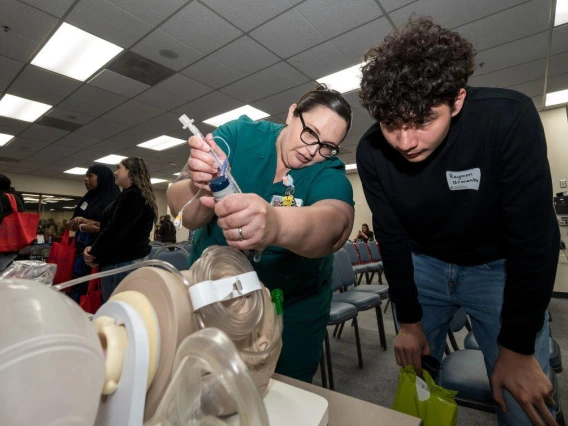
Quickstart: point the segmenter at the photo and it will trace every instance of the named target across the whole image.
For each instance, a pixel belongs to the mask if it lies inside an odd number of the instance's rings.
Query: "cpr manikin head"
[[[68,297],[38,282],[26,280],[6,279],[0,281],[0,300],[2,306],[0,310],[0,425],[81,425],[90,426],[94,424],[105,374],[103,352],[99,341],[90,322],[82,309]]]

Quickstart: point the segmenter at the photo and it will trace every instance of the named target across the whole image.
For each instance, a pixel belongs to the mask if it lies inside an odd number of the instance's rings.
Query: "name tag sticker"
[[[453,191],[460,190],[478,190],[479,188],[481,177],[481,173],[479,168],[475,168],[470,170],[458,171],[446,171],[446,175],[449,187],[449,189]]]
[[[81,210],[86,210],[86,209],[88,205],[88,203],[87,202],[83,202],[81,206],[80,207]]]

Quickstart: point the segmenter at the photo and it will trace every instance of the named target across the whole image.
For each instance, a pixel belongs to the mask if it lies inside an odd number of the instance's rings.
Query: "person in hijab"
[[[85,185],[87,192],[77,205],[72,218],[67,225],[68,228],[76,232],[75,237],[76,257],[73,272],[74,277],[78,277],[87,275],[91,273],[91,268],[84,263],[83,252],[86,247],[91,244],[97,239],[100,228],[100,223],[104,209],[120,196],[120,189],[115,183],[113,171],[107,166],[103,165],[92,165],[87,171],[85,177]],[[74,287],[68,295],[78,302],[80,295],[85,294],[88,284],[86,283]]]
[[[6,176],[0,173],[0,224],[2,223],[5,217],[13,213],[9,198],[6,194],[11,194],[15,196],[17,210],[21,212],[24,211],[24,205],[20,196],[11,187],[11,180]],[[17,252],[2,252],[0,255],[0,273],[7,268],[17,256]]]

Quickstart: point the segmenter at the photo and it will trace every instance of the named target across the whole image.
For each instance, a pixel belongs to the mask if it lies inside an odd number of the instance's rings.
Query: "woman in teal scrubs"
[[[302,96],[298,103],[290,106],[285,125],[264,121],[254,121],[245,116],[225,124],[206,137],[209,145],[196,137],[190,138],[191,155],[178,180],[168,190],[168,203],[174,215],[201,189],[200,200],[192,203],[183,211],[183,225],[190,229],[197,229],[194,236],[190,262],[194,262],[209,245],[228,245],[241,250],[263,249],[261,261],[252,263],[262,282],[270,289],[281,288],[284,293],[284,316],[283,347],[276,372],[311,383],[318,366],[330,310],[333,253],[343,246],[351,231],[354,217],[352,188],[345,174],[344,164],[335,156],[351,125],[352,109],[340,93],[320,85]],[[211,146],[223,160],[228,156],[232,174],[244,193],[229,196],[215,204],[208,183],[219,171],[210,153]],[[227,142],[227,148],[220,138]]]

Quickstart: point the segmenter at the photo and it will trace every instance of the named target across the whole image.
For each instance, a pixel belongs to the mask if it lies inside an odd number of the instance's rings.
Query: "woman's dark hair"
[[[350,105],[340,92],[330,89],[324,84],[319,84],[313,89],[311,89],[304,93],[298,102],[293,114],[297,117],[302,113],[306,113],[320,106],[325,107],[333,111],[346,121],[347,125],[347,129],[343,139],[345,138],[352,124],[352,110]]]
[[[362,228],[365,227],[368,229],[366,230],[370,230],[368,225],[365,223],[363,223],[362,226]]]
[[[158,210],[154,194],[153,195],[152,186],[150,180],[150,175],[144,160],[138,157],[129,157],[121,161],[121,163],[128,171],[128,175],[131,181],[131,183],[139,188],[143,196],[154,212],[154,222],[158,217]]]
[[[421,18],[411,17],[408,24],[404,27],[393,31],[379,47],[370,50],[364,58],[369,62],[363,67],[360,98],[362,104],[376,120],[389,123],[404,122],[422,122],[428,119],[432,108],[446,103],[451,106],[462,88],[467,88],[467,81],[473,72],[475,51],[471,43],[458,33],[435,24],[431,18]]]

